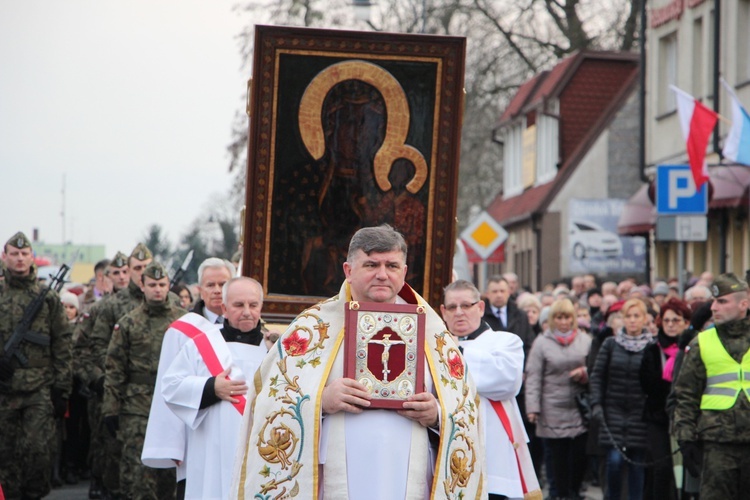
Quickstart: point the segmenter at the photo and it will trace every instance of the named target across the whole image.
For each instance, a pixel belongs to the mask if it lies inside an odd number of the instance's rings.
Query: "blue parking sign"
[[[658,165],[656,179],[656,205],[657,215],[705,215],[708,210],[708,182],[704,183],[697,191],[689,165]]]

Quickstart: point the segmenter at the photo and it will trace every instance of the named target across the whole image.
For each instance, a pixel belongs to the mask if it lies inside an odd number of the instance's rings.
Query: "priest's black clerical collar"
[[[247,332],[242,332],[238,329],[230,325],[228,321],[225,321],[221,329],[222,336],[226,342],[237,342],[259,346],[263,338],[263,334],[261,331],[261,326],[260,321],[254,329]]]
[[[473,340],[486,331],[490,330],[490,326],[483,320],[482,320],[479,327],[473,332],[466,336],[459,337],[459,340],[463,341],[464,340]]]

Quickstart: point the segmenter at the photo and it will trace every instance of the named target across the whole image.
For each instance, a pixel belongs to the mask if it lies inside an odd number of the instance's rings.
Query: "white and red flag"
[[[709,139],[718,119],[718,114],[704,105],[689,94],[670,84],[670,89],[675,92],[680,123],[685,140],[688,157],[696,189],[700,190],[701,186],[709,179],[705,158]]]

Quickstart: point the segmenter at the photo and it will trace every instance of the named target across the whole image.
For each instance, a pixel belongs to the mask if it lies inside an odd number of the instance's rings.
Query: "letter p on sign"
[[[678,208],[679,200],[682,198],[691,198],[696,194],[696,190],[694,180],[690,170],[669,170],[668,177],[669,187],[668,204],[669,208],[674,210]]]
[[[657,215],[706,215],[708,208],[708,183],[704,184],[700,190],[696,190],[690,167],[686,165],[658,165],[657,169],[656,182],[656,201]]]

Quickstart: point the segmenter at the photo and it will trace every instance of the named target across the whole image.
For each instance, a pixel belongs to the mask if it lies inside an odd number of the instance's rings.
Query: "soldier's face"
[[[141,277],[146,267],[151,263],[153,259],[138,260],[138,259],[132,256],[129,260],[129,270],[130,278],[134,283],[141,284]]]
[[[222,312],[225,319],[233,327],[238,329],[243,332],[247,332],[253,330],[258,324],[261,314],[262,303],[261,294],[257,287],[254,283],[241,280],[233,282],[228,288],[226,303],[222,305]]]
[[[31,248],[25,248],[21,249],[8,245],[4,255],[4,260],[7,268],[16,275],[25,276],[29,274],[33,261],[33,254]]]
[[[145,276],[141,288],[147,301],[160,302],[165,300],[169,291],[169,278],[166,276],[158,280]]]
[[[373,252],[369,255],[365,254],[362,250],[358,250],[351,262],[344,262],[343,266],[347,282],[350,284],[352,297],[354,300],[384,303],[394,303],[397,295],[405,283],[407,268],[403,252],[397,250],[381,253]]]
[[[484,314],[484,301],[475,299],[470,290],[453,290],[446,292],[444,302],[441,306],[441,313],[450,332],[455,335],[460,337],[468,335],[478,329],[481,323],[481,319]]]
[[[713,319],[716,324],[721,324],[745,317],[750,303],[747,292],[739,292],[718,297],[714,300],[711,306],[711,310],[713,314]]]
[[[205,303],[207,308],[215,314],[220,315],[222,310],[222,289],[225,283],[231,279],[230,273],[228,269],[224,267],[218,267],[216,268],[206,268],[201,278],[200,289],[200,294],[201,298]]]
[[[120,267],[110,267],[108,276],[112,282],[112,284],[115,290],[119,290],[127,287],[128,283],[130,279],[130,275],[128,266],[124,266]],[[143,272],[141,269],[141,274]]]

